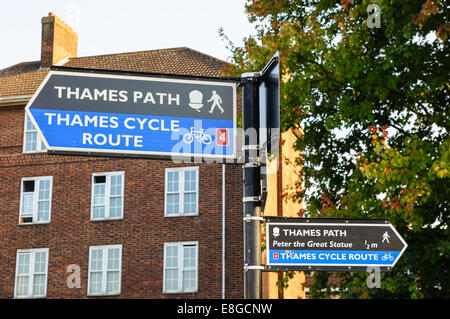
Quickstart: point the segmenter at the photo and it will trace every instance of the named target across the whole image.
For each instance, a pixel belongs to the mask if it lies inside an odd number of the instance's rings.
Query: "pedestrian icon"
[[[192,108],[200,112],[200,110],[203,106],[202,99],[203,99],[203,95],[200,91],[196,90],[194,90],[189,93],[189,98],[190,102],[188,105]]]
[[[389,243],[389,239],[390,237],[387,231],[385,232],[384,232],[382,236],[383,236],[382,242],[383,244],[386,240],[387,243]]]
[[[209,113],[213,113],[214,109],[216,106],[220,109],[221,113],[225,112],[221,106],[222,100],[220,96],[220,95],[217,94],[215,90],[212,91],[212,95],[211,98],[206,102],[213,102],[210,110]]]

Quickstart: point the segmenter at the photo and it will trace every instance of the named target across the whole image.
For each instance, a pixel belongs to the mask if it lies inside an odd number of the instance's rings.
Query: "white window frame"
[[[199,183],[200,185],[199,176],[199,166],[190,166],[188,167],[182,167],[166,168],[165,171],[164,206],[164,217],[169,217],[192,216],[199,216]],[[184,175],[185,171],[195,171],[196,175],[196,187],[195,191],[196,195],[196,206],[197,210],[193,213],[184,213],[184,196],[185,192],[184,187],[184,183],[185,179]],[[179,172],[179,181],[178,179],[179,187],[178,191],[179,197],[179,210],[177,214],[168,214],[168,194],[169,196],[168,187],[168,178],[169,172]]]
[[[42,176],[38,177],[25,177],[21,179],[20,205],[19,216],[19,225],[45,224],[50,223],[51,219],[51,213],[53,185],[53,176]],[[49,219],[45,221],[38,221],[38,209],[40,200],[39,199],[39,193],[40,181],[49,179],[50,185],[49,210]],[[23,204],[24,182],[26,181],[34,181],[35,184],[33,200],[33,211],[32,215],[33,221],[31,222],[23,222],[22,219],[24,217],[22,214]],[[29,216],[24,216],[27,217]]]
[[[199,241],[189,241],[187,242],[168,242],[164,243],[163,264],[163,293],[171,294],[186,293],[198,293],[198,271]],[[178,269],[178,290],[168,290],[166,287],[166,270],[170,268],[166,266],[166,257],[167,247],[178,246],[178,263],[177,267],[170,267],[172,269]],[[183,268],[184,249],[182,249],[186,246],[195,246],[195,266],[193,267]],[[184,289],[183,284],[183,271],[187,270],[195,270],[195,287],[192,289]]]
[[[16,257],[16,266],[15,279],[14,294],[14,298],[45,298],[47,294],[48,270],[49,248],[40,248],[36,249],[23,249],[17,250]],[[26,253],[30,253],[29,267],[28,278],[29,276],[28,285],[28,294],[24,296],[25,295],[19,296],[17,295],[18,289],[19,266],[18,263],[20,254],[24,254]],[[41,275],[45,273],[45,279],[44,294],[40,295],[36,295],[33,293],[34,279],[35,275]],[[46,257],[45,272],[39,273],[35,273],[35,257],[37,252],[46,252]]]
[[[91,196],[91,213],[90,220],[93,221],[118,220],[124,219],[124,198],[125,176],[125,171],[117,171],[115,172],[105,172],[93,173],[92,177]],[[105,185],[105,217],[101,218],[94,218],[94,199],[95,177],[98,176],[106,176]],[[121,211],[120,216],[116,217],[110,217],[110,199],[113,197],[121,197],[122,199]],[[120,195],[110,195],[111,180],[111,176],[116,176],[121,174],[122,178],[121,193]]]
[[[28,116],[26,112],[25,113],[24,129],[23,146],[23,153],[42,153],[47,151],[44,143],[37,132],[37,128],[33,125],[33,129],[28,131],[27,126],[27,122]],[[36,150],[27,150],[27,133],[36,133],[37,137],[36,144]]]
[[[122,272],[122,247],[121,243],[116,245],[112,245],[92,246],[89,247],[89,259],[88,272],[87,295],[90,296],[104,296],[119,295],[121,294]],[[107,256],[108,249],[115,249],[119,248],[119,268],[115,270],[119,272],[119,292],[107,293],[107,276],[108,270],[107,266],[108,262],[108,254]],[[102,291],[99,293],[91,293],[90,290],[91,281],[92,265],[92,251],[98,249],[102,250],[102,267],[101,271],[96,271],[102,273]]]

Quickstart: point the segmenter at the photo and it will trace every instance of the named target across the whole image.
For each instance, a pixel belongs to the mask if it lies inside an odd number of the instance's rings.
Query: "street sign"
[[[263,155],[277,155],[278,147],[280,131],[280,75],[279,54],[277,51],[261,72],[259,88],[260,120],[260,141],[261,149],[265,154]]]
[[[259,92],[259,120],[260,124],[259,133],[259,138],[261,166],[262,194],[262,209],[264,210],[268,192],[268,173],[274,173],[273,170],[278,170],[278,161],[280,130],[280,65],[279,52],[277,51],[260,73],[260,80],[258,88]],[[269,158],[272,162],[270,166],[268,165]]]
[[[388,220],[380,219],[373,220],[361,219],[322,219],[267,217],[266,222],[266,240],[267,258],[266,269],[273,271],[300,270],[349,271],[367,271],[368,267],[379,267],[380,271],[390,271],[408,246]]]
[[[128,156],[167,158],[176,156],[191,157],[234,159],[236,155],[236,83],[217,79],[187,79],[150,76],[63,71],[50,71],[26,107],[26,111],[49,152]]]

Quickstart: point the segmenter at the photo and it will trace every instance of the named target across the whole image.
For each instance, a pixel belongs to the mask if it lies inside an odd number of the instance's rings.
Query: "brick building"
[[[242,176],[241,166],[234,164],[200,163],[178,164],[164,160],[48,155],[32,124],[25,116],[24,107],[49,71],[49,66],[54,65],[82,68],[203,76],[221,76],[227,63],[188,48],[178,48],[84,57],[77,57],[77,36],[70,27],[52,13],[42,19],[42,44],[40,61],[20,63],[0,71],[0,298],[82,298],[111,296],[118,298],[242,298],[244,293],[243,277]]]

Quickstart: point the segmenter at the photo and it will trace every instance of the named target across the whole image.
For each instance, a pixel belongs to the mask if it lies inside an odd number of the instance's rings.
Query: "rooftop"
[[[231,65],[227,62],[223,61],[189,48],[185,47],[174,48],[103,55],[93,56],[68,58],[57,65],[68,67],[110,70],[184,75],[217,77],[223,75],[226,68]],[[0,71],[0,99],[9,97],[26,96],[32,95],[37,89],[47,74],[49,69],[40,67],[40,61],[33,61],[31,62],[23,62],[4,69]]]

